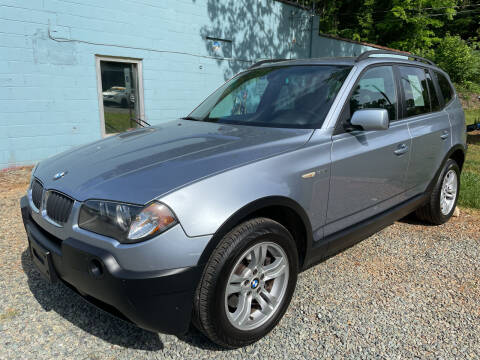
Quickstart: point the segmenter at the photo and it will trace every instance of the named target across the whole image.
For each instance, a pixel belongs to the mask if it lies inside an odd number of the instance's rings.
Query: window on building
[[[103,136],[127,131],[139,127],[144,119],[143,102],[143,90],[141,74],[141,60],[136,60],[101,57],[97,57],[97,71]]]

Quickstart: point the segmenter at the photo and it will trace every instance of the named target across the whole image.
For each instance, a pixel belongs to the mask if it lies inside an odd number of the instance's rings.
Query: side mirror
[[[389,127],[389,120],[388,111],[385,109],[362,109],[354,112],[354,113],[350,121],[352,125],[360,127],[363,131],[376,130],[387,130]]]

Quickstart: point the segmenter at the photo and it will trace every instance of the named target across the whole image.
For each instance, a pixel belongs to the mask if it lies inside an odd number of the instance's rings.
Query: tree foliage
[[[435,60],[439,66],[449,74],[453,81],[464,84],[470,81],[476,81],[478,76],[479,66],[479,60],[477,56],[476,57],[473,50],[459,35],[453,36],[447,34],[444,38],[440,40],[435,52]]]
[[[422,55],[435,60],[451,73],[456,80],[460,82],[480,80],[478,73],[478,61],[479,55],[474,50],[480,50],[480,0],[304,0],[303,5],[313,9],[319,17],[319,32],[364,42],[372,43]],[[476,70],[478,79],[474,78]]]

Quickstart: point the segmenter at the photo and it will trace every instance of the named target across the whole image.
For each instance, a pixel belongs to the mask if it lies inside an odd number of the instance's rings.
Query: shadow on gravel
[[[162,350],[164,346],[157,334],[144,330],[110,315],[92,305],[61,283],[53,284],[48,284],[40,275],[34,267],[30,257],[28,248],[22,254],[21,260],[23,269],[28,278],[28,285],[33,295],[45,311],[54,311],[73,324],[83,330],[112,344],[128,348],[152,351]]]
[[[408,224],[413,225],[431,226],[436,226],[432,224],[418,219],[415,215],[416,214],[412,213],[397,221]]]
[[[192,325],[189,330],[187,334],[179,336],[178,335],[178,339],[186,343],[191,346],[199,348],[203,350],[216,351],[220,352],[223,351],[229,351],[229,349],[223,348],[217,345],[212,342]]]

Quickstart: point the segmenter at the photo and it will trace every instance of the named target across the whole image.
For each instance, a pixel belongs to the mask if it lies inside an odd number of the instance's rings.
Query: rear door
[[[398,67],[401,81],[403,96],[403,117],[408,120],[409,129],[412,136],[412,146],[411,159],[405,186],[415,192],[423,192],[435,175],[451,145],[450,123],[447,112],[443,110],[442,103],[438,90],[438,85],[429,70],[423,67],[402,65]]]
[[[332,160],[330,190],[327,214],[327,223],[325,227],[325,237],[379,213],[397,204],[405,191],[405,178],[409,161],[411,141],[406,121],[398,120],[398,101],[399,85],[394,73],[394,69],[389,64],[367,68],[360,76],[345,106],[332,139],[332,145],[331,156]],[[367,131],[353,130],[349,129],[350,118],[356,110],[366,108],[383,108],[388,110],[390,122],[389,130]]]

